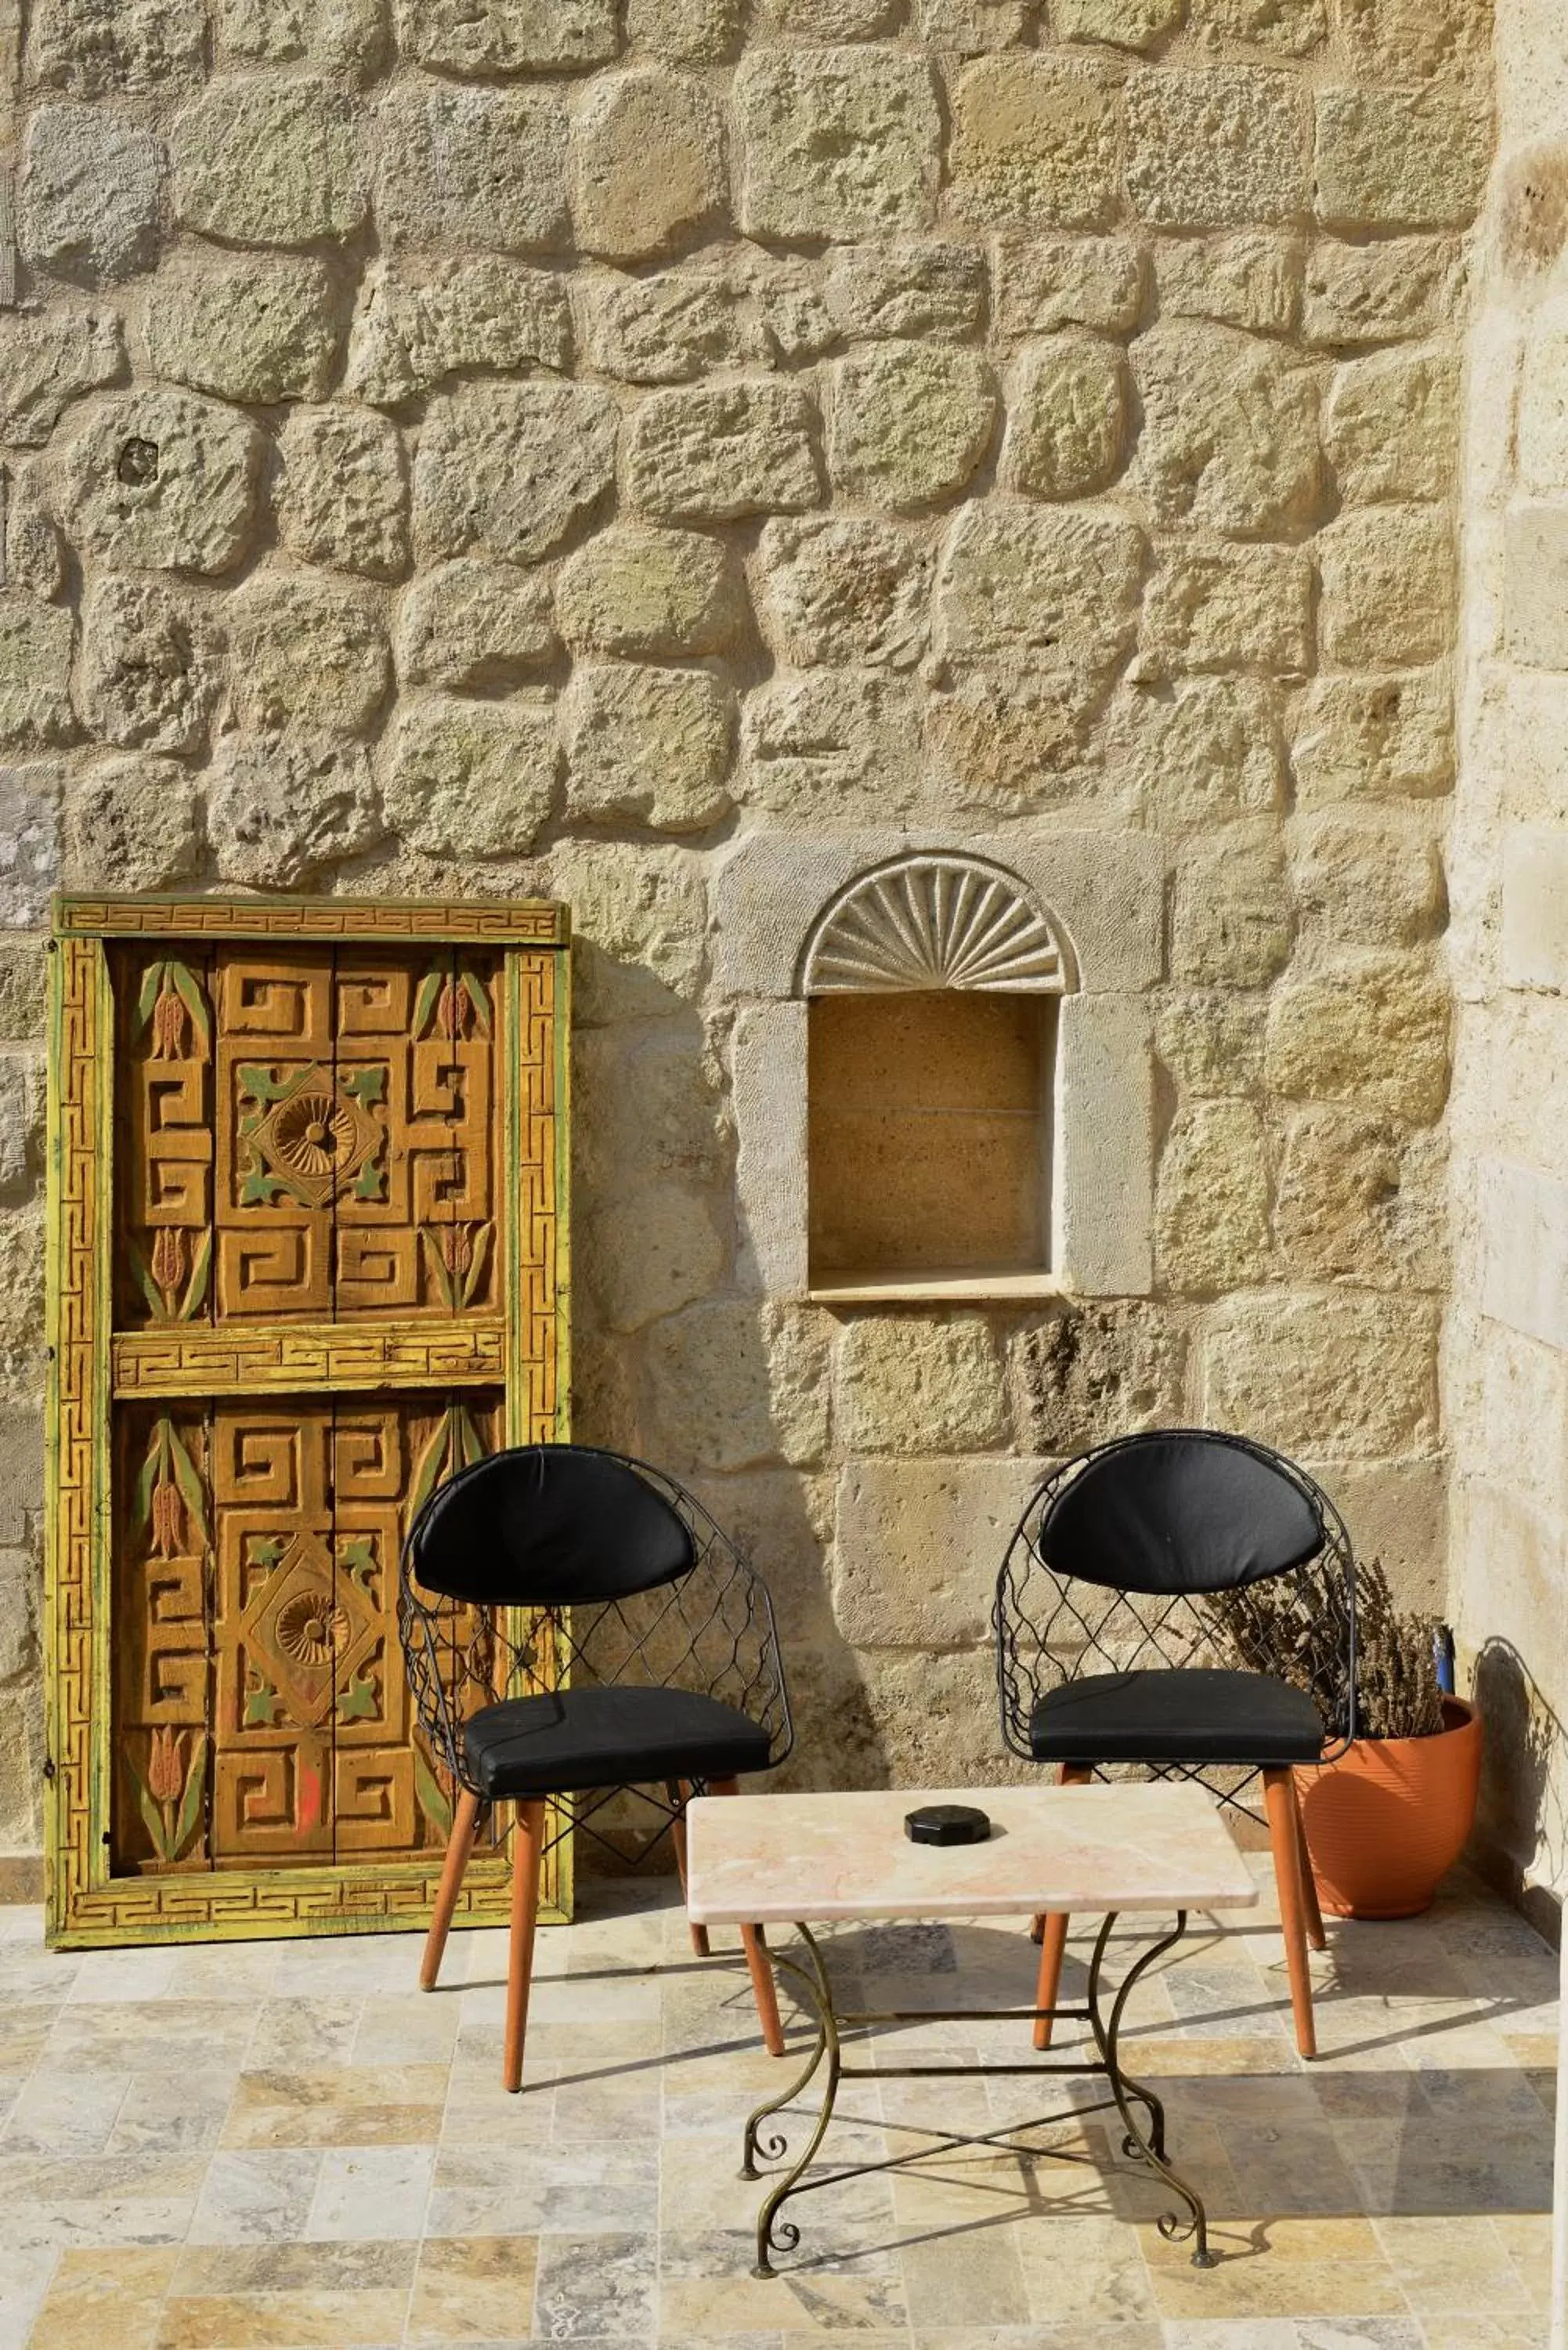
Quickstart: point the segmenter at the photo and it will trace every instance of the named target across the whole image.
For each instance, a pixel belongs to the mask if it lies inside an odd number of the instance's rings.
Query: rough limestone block
[[[1473,217],[1484,192],[1492,140],[1490,110],[1467,99],[1456,99],[1424,89],[1351,87],[1319,90],[1316,100],[1315,207],[1319,218],[1334,226],[1362,224],[1417,228],[1463,225]]]
[[[47,1024],[47,989],[45,951],[43,939],[21,933],[6,941],[0,951],[0,1033],[12,1042],[42,1040]]]
[[[1503,678],[1501,710],[1503,816],[1508,820],[1546,823],[1568,827],[1568,675],[1519,668]]]
[[[380,579],[400,578],[409,565],[408,482],[400,434],[386,418],[348,402],[296,407],[285,421],[278,442],[281,469],[274,494],[282,546],[302,558]]]
[[[1438,500],[1449,493],[1459,431],[1459,372],[1457,359],[1448,352],[1395,350],[1352,361],[1336,370],[1324,412],[1324,447],[1342,500],[1355,504],[1390,500]]]
[[[698,997],[707,969],[706,859],[674,843],[626,842],[566,839],[556,845],[543,868],[540,885],[573,906],[575,973],[574,1023],[579,1028],[671,1014]]]
[[[901,10],[901,0],[758,0],[757,28],[770,36],[788,36],[797,40],[833,43],[875,38],[892,29]]]
[[[635,69],[595,80],[574,123],[571,156],[571,202],[576,241],[586,252],[611,259],[639,259],[667,253],[713,227],[727,201],[723,120],[705,85],[691,77],[661,70]]]
[[[1322,45],[1327,34],[1327,13],[1324,0],[1192,0],[1190,17],[1194,28],[1210,38],[1248,42],[1294,57],[1304,57]]]
[[[78,731],[69,689],[74,631],[71,613],[57,607],[39,604],[14,591],[0,591],[0,745],[8,750],[28,750],[64,744],[73,740]]]
[[[560,758],[554,712],[548,705],[462,701],[441,695],[400,707],[386,749],[382,796],[387,825],[408,844],[430,856],[458,858],[524,856],[553,810]]]
[[[566,191],[567,120],[563,101],[552,91],[468,88],[435,82],[414,82],[393,88],[379,109],[379,155],[375,194],[376,218],[383,237],[395,246],[446,244],[515,253],[556,249],[565,243],[568,229]]]
[[[57,598],[66,582],[64,541],[57,525],[46,485],[45,460],[21,462],[11,468],[4,532],[4,558],[7,581],[46,601]]]
[[[1442,863],[1437,846],[1426,832],[1381,817],[1334,812],[1303,817],[1292,830],[1292,880],[1307,932],[1343,946],[1411,945],[1431,938],[1445,926],[1448,909]]]
[[[572,359],[572,325],[565,282],[557,276],[492,256],[467,262],[447,260],[419,283],[380,265],[372,269],[351,331],[346,389],[379,405],[398,405],[459,369],[566,373]]]
[[[1319,533],[1314,544],[1321,580],[1320,645],[1324,660],[1348,668],[1420,664],[1442,657],[1452,645],[1455,610],[1454,554],[1448,515],[1415,507],[1395,507],[1375,513],[1347,512]]]
[[[939,340],[968,340],[978,335],[984,327],[989,292],[985,256],[981,249],[970,244],[922,240],[843,249],[829,256],[825,289],[826,314],[845,338],[924,338]]]
[[[503,560],[534,562],[555,551],[600,504],[613,484],[619,414],[609,394],[591,385],[524,384],[468,384],[433,402],[423,428],[413,471],[413,526],[416,544],[426,556],[452,556],[472,550]]]
[[[1177,861],[1170,955],[1172,979],[1189,984],[1245,988],[1266,985],[1289,960],[1293,935],[1293,910],[1282,845],[1275,824],[1260,820],[1195,837],[1185,842]]]
[[[1062,1277],[1069,1289],[1085,1296],[1144,1296],[1153,1287],[1153,1203],[1156,1144],[1155,1067],[1149,1012],[1137,998],[1081,994],[1064,998],[1059,1011],[1058,1077],[1062,1099],[1075,1106],[1059,1133],[1059,1220]]]
[[[1503,544],[1503,590],[1508,651],[1515,660],[1542,670],[1568,670],[1568,504],[1521,504],[1511,506],[1505,518]]]
[[[1553,826],[1509,826],[1502,840],[1501,949],[1503,979],[1507,986],[1549,990],[1568,994],[1568,833]]]
[[[873,53],[847,47],[752,49],[742,59],[733,83],[741,164],[740,225],[750,237],[848,240],[927,227],[933,216],[940,151],[940,120],[929,68],[923,58],[887,50]]]
[[[900,670],[913,667],[923,656],[928,642],[931,555],[912,534],[895,524],[877,519],[834,516],[774,520],[765,525],[759,545],[767,629],[784,659],[801,668],[824,663],[854,663]]]
[[[1238,545],[1182,538],[1162,544],[1144,601],[1139,666],[1156,678],[1171,672],[1250,668],[1287,677],[1310,670],[1313,659],[1312,576],[1308,556],[1298,547]]]
[[[845,338],[827,308],[825,267],[816,260],[754,249],[732,286],[746,296],[755,324],[745,336],[746,351],[770,364],[794,367],[815,360],[837,348]]]
[[[1107,765],[1125,764],[1134,777],[1149,821],[1162,829],[1186,830],[1276,809],[1283,799],[1284,759],[1276,691],[1268,681],[1251,678],[1191,678],[1161,686],[1134,686],[1113,710],[1106,735]]]
[[[693,1305],[657,1325],[649,1336],[646,1374],[649,1423],[662,1444],[659,1458],[728,1471],[778,1458],[805,1465],[821,1459],[827,1444],[829,1400],[829,1328],[824,1317],[792,1308],[723,1296]]]
[[[8,930],[26,930],[47,920],[50,897],[59,879],[60,771],[53,762],[0,769],[0,925]]]
[[[858,353],[835,368],[828,413],[828,454],[833,479],[840,493],[856,503],[912,513],[947,502],[971,479],[989,450],[997,415],[996,390],[989,368],[976,352],[910,344],[886,347]]]
[[[1210,1317],[1201,1349],[1203,1423],[1246,1434],[1298,1458],[1314,1450],[1355,1461],[1421,1450],[1434,1440],[1437,1428],[1437,1346],[1439,1309],[1434,1301],[1342,1292],[1325,1296],[1280,1295],[1223,1302]]]
[[[1442,237],[1411,237],[1358,244],[1320,237],[1310,247],[1305,265],[1302,322],[1303,337],[1310,343],[1325,346],[1359,346],[1428,335],[1453,323],[1460,290],[1462,255],[1457,240]]]
[[[839,1472],[832,1591],[833,1611],[839,1637],[857,1648],[930,1651],[989,1648],[998,1565],[1047,1463],[1036,1460],[954,1459],[912,1461],[871,1459],[849,1460]]]
[[[1483,1311],[1493,1318],[1562,1352],[1568,1351],[1568,1180],[1522,1165],[1493,1160],[1482,1164],[1481,1229],[1484,1235]]]
[[[405,59],[444,72],[480,77],[526,70],[573,69],[599,64],[615,54],[618,45],[616,0],[393,0],[399,47]]]
[[[33,268],[90,286],[117,283],[151,266],[156,258],[165,156],[162,141],[151,132],[91,107],[68,104],[40,107],[28,123],[17,192],[17,233],[21,252]]]
[[[1490,70],[1493,13],[1483,0],[1343,0],[1339,26],[1357,78],[1374,81],[1413,81],[1437,78],[1484,88]]]
[[[1423,955],[1394,952],[1342,956],[1316,971],[1283,981],[1271,1003],[1265,1070],[1270,1089],[1294,1100],[1359,1103],[1425,1125],[1438,1118],[1448,1093],[1449,1004],[1442,976]]]
[[[201,834],[199,789],[188,773],[175,760],[142,755],[123,755],[101,761],[70,781],[66,794],[64,879],[68,889],[152,891],[171,888],[192,878],[199,865]]]
[[[673,832],[702,830],[726,815],[733,805],[728,786],[735,720],[733,695],[708,673],[625,664],[583,667],[575,675],[566,702],[565,721],[568,768],[567,816],[591,822],[630,820]]]
[[[1229,65],[1139,73],[1127,89],[1127,189],[1140,216],[1166,226],[1200,228],[1287,222],[1304,212],[1307,202],[1307,130],[1303,87],[1293,76],[1262,67]]]
[[[748,695],[744,710],[745,804],[785,818],[815,824],[888,819],[909,811],[919,799],[921,785],[919,721],[909,682],[882,671],[837,669],[774,678]]]
[[[734,1192],[737,1243],[736,1282],[744,1292],[791,1300],[804,1298],[809,1284],[807,1201],[808,1006],[798,1000],[738,1006],[732,1034],[732,1103],[735,1134]]]
[[[1097,785],[1086,785],[1083,760],[1106,699],[1101,682],[1075,674],[1070,666],[1036,675],[1009,660],[986,669],[941,670],[927,705],[927,738],[940,782],[938,795],[954,807],[1016,817],[1083,797],[1088,787],[1113,821],[1127,811]]]
[[[1059,39],[1097,41],[1137,51],[1147,49],[1180,22],[1186,0],[1056,0],[1052,24]]]
[[[588,355],[596,369],[628,382],[649,385],[680,383],[734,362],[744,354],[745,336],[734,296],[720,277],[673,270],[650,278],[607,278],[590,282],[587,339]]]
[[[914,26],[921,40],[932,49],[963,57],[1012,47],[1028,37],[1032,13],[1025,0],[913,0]]]
[[[1274,344],[1225,328],[1184,324],[1156,328],[1135,343],[1131,362],[1144,416],[1132,475],[1160,524],[1189,522],[1234,536],[1267,537],[1290,535],[1315,520],[1320,498],[1316,382],[1309,370],[1292,364]]]
[[[226,601],[225,615],[232,660],[232,694],[241,725],[254,732],[296,731],[320,739],[369,733],[391,681],[389,658],[380,608],[367,596],[321,574],[268,567],[256,572]]]
[[[275,80],[247,75],[215,81],[175,117],[170,131],[175,217],[181,224],[235,243],[292,246],[347,237],[366,217],[367,192],[360,155],[360,120],[355,104],[346,93],[313,78]]]
[[[619,524],[599,533],[564,564],[557,590],[561,629],[575,653],[593,652],[658,659],[731,652],[750,634],[744,577],[731,548],[701,534]]]
[[[553,658],[557,643],[547,583],[534,576],[472,558],[460,558],[421,574],[403,598],[397,636],[397,666],[403,682],[487,691],[510,688]]]
[[[1142,314],[1148,275],[1147,253],[1140,241],[1126,236],[1070,238],[1009,236],[996,240],[997,324],[1002,336],[1012,340],[1075,326],[1117,334],[1131,332]]]
[[[340,73],[360,82],[372,77],[385,61],[389,38],[386,0],[218,0],[217,45],[221,63],[254,66],[306,63],[324,72]]]
[[[996,1337],[987,1320],[976,1314],[938,1317],[902,1313],[850,1321],[840,1340],[835,1388],[835,1418],[840,1441],[849,1452],[920,1453],[981,1449],[1000,1442],[1008,1431],[1005,1390]]]
[[[1303,259],[1302,244],[1297,237],[1264,231],[1241,231],[1216,236],[1162,241],[1157,248],[1156,260],[1160,317],[1196,316],[1251,331],[1288,335],[1294,329],[1300,313]]]
[[[1107,486],[1122,468],[1127,433],[1128,393],[1125,359],[1119,347],[1086,334],[1060,334],[1025,352],[1012,388],[1002,473],[1008,486],[1043,498],[1078,498]]]
[[[741,380],[723,384],[657,392],[641,403],[632,422],[628,456],[628,487],[632,503],[651,515],[672,522],[725,522],[759,513],[800,511],[821,503],[821,484],[814,441],[815,414],[806,394],[794,383]]]
[[[1548,496],[1568,489],[1568,305],[1559,300],[1542,304],[1532,318],[1519,375],[1514,437],[1517,480],[1521,490]]]
[[[295,736],[271,737],[234,733],[220,740],[207,797],[206,833],[219,879],[248,888],[288,889],[299,887],[340,861],[374,847],[385,835],[368,758],[361,748]]]
[[[969,508],[955,520],[945,541],[937,584],[938,641],[946,657],[960,663],[1010,660],[1036,673],[1061,672],[1084,681],[1107,680],[1130,648],[1144,562],[1141,533],[1112,515],[1060,512],[993,503]]]
[[[67,408],[86,392],[121,380],[126,371],[125,346],[119,318],[113,310],[60,308],[40,315],[12,311],[0,313],[0,436],[25,446],[47,443]]]
[[[1262,1087],[1266,1001],[1262,996],[1201,991],[1167,997],[1158,1014],[1156,1033],[1157,1052],[1182,1098],[1232,1097],[1254,1093]]]
[[[1156,1214],[1157,1253],[1162,1284],[1176,1295],[1209,1297],[1265,1279],[1271,1257],[1267,1148],[1263,1122],[1255,1106],[1242,1101],[1212,1100],[1197,1103],[1177,1113],[1160,1159]]]
[[[738,44],[742,27],[742,0],[628,0],[626,14],[627,38],[633,47],[679,62],[714,63],[730,56]]]
[[[1455,763],[1451,689],[1442,671],[1402,671],[1380,676],[1321,678],[1313,681],[1305,696],[1292,755],[1298,805],[1304,808],[1352,799],[1427,798],[1444,795],[1452,788]]]
[[[1117,90],[1097,60],[1042,53],[1020,53],[981,58],[956,76],[950,91],[952,121],[949,165],[953,203],[963,218],[975,224],[1032,228],[1038,224],[1096,229],[1115,219],[1120,206],[1121,126]]]
[[[79,689],[83,716],[91,732],[119,748],[192,754],[203,750],[222,675],[221,661],[210,630],[171,585],[155,577],[112,573],[97,577],[84,598]]]
[[[1285,1269],[1294,1278],[1311,1282],[1344,1280],[1376,1288],[1439,1289],[1448,1276],[1447,1152],[1440,1133],[1409,1135],[1397,1120],[1355,1109],[1314,1105],[1292,1114],[1287,1121],[1275,1188],[1274,1225]]]
[[[81,98],[168,92],[200,79],[203,66],[205,12],[201,0],[36,0],[27,26],[26,65],[28,78],[39,86],[64,88]]]
[[[1012,1375],[1023,1440],[1038,1451],[1062,1460],[1104,1439],[1107,1430],[1127,1435],[1156,1427],[1183,1423],[1187,1327],[1181,1310],[1141,1301],[1081,1302],[1074,1299],[1051,1311],[1037,1326],[1020,1334],[1012,1351]]]
[[[332,276],[324,263],[308,257],[202,257],[161,277],[148,304],[142,331],[152,372],[229,400],[264,403],[322,397],[337,367],[339,330]]]
[[[578,1262],[586,1268],[587,1290],[604,1328],[628,1334],[709,1295],[722,1278],[726,1252],[720,1203],[708,1194],[694,1191],[689,1182],[650,1182],[646,1180],[622,1183],[615,1198],[597,1202],[578,1229]]]

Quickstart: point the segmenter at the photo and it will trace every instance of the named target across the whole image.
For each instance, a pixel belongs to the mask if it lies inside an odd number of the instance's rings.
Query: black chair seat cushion
[[[1031,1744],[1035,1760],[1072,1762],[1230,1763],[1268,1768],[1318,1761],[1325,1735],[1316,1707],[1305,1692],[1269,1676],[1244,1671],[1194,1668],[1182,1669],[1142,1669],[1085,1676],[1044,1693],[1031,1711]]]
[[[724,1778],[763,1769],[770,1763],[769,1734],[742,1712],[704,1694],[676,1689],[624,1686],[584,1688],[504,1701],[478,1711],[465,1724],[465,1753],[470,1779],[487,1800],[521,1798],[670,1779]]]

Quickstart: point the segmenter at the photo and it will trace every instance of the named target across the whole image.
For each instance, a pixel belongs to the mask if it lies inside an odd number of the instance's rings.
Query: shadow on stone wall
[[[1568,1869],[1568,1826],[1560,1805],[1565,1731],[1512,1643],[1495,1638],[1485,1644],[1475,1663],[1474,1697],[1484,1724],[1483,1765],[1477,1821],[1466,1857],[1556,1946],[1562,1929],[1562,1885]]]

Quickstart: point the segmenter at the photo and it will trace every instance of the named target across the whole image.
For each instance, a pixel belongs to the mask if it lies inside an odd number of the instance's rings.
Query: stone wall
[[[1455,1460],[1453,1605],[1489,1721],[1480,1848],[1495,1875],[1550,1925],[1568,1881],[1568,23],[1550,0],[1510,0],[1498,23],[1500,149],[1486,217],[1469,343],[1463,585],[1463,717],[1459,789],[1452,847],[1459,1034],[1454,1107],[1454,1292],[1446,1382]]]
[[[776,1583],[803,1714],[803,1771],[863,1779],[995,1771],[987,1591],[1012,1516],[1041,1460],[1124,1428],[1196,1415],[1274,1438],[1328,1473],[1357,1534],[1417,1593],[1441,1595],[1445,1543],[1436,1350],[1447,1269],[1442,1139],[1449,1018],[1441,837],[1450,784],[1457,375],[1469,224],[1490,160],[1489,24],[1481,0],[35,0],[11,77],[17,299],[0,320],[0,458],[8,477],[0,613],[0,1371],[18,1419],[0,1650],[15,1697],[36,1676],[28,1595],[38,1369],[37,928],[51,885],[559,893],[579,926],[577,1429],[691,1471]],[[758,1242],[746,1181],[791,1065],[746,1047],[788,1029],[790,961],[837,871],[909,837],[1043,871],[1085,967],[1085,1087],[1063,1103],[1068,1143],[1091,1154],[1110,1097],[1123,1228],[1068,1302],[828,1312]],[[824,877],[774,986],[747,962],[778,860]],[[33,1715],[5,1706],[0,1842],[35,1835]],[[805,1203],[768,1176],[773,1239]]]

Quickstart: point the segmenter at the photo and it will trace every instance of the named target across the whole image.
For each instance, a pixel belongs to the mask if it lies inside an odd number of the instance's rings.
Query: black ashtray
[[[934,1804],[911,1811],[905,1817],[906,1836],[915,1844],[942,1846],[975,1845],[989,1840],[992,1826],[988,1815],[980,1808],[956,1804]]]

